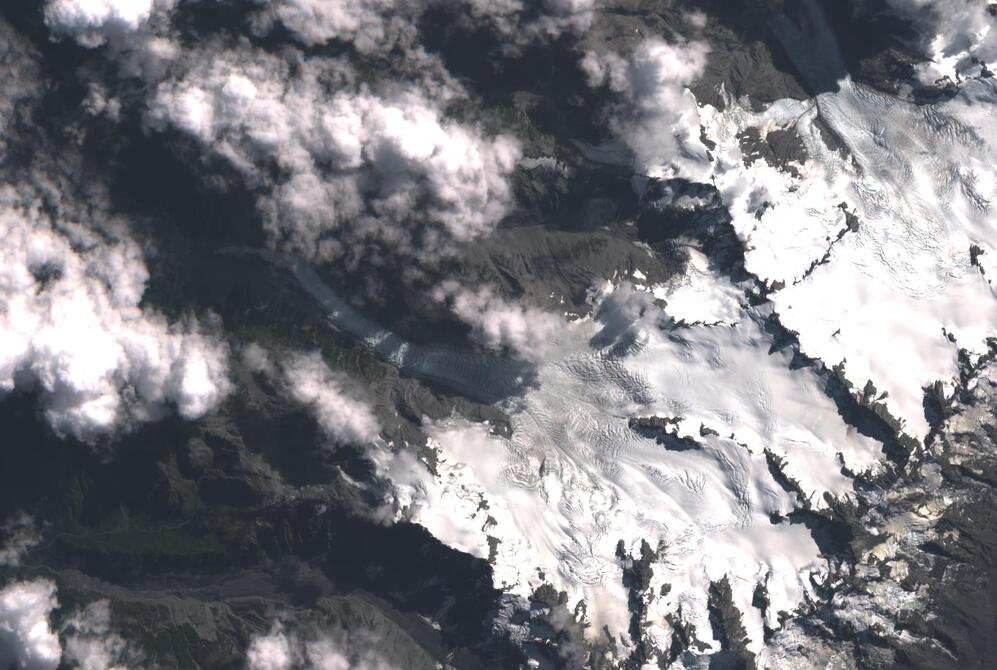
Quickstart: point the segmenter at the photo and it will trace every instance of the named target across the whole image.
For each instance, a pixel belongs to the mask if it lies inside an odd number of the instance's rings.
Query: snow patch
[[[732,325],[739,321],[743,299],[743,292],[726,279],[718,277],[710,268],[708,258],[699,250],[689,247],[686,272],[677,275],[667,283],[654,285],[649,289],[655,297],[666,302],[666,312],[677,321],[692,324]]]

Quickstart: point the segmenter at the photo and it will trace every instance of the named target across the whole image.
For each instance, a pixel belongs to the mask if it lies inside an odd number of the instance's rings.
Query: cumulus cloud
[[[454,252],[457,246],[489,233],[511,208],[513,198],[507,180],[521,154],[513,138],[483,132],[472,123],[453,121],[443,112],[449,100],[466,95],[437,58],[424,50],[418,29],[426,10],[445,8],[475,27],[492,26],[511,46],[589,27],[597,0],[544,0],[535,4],[520,0],[416,0],[407,3],[396,0],[253,0],[246,5],[255,8],[246,28],[257,34],[281,35],[309,47],[334,41],[353,46],[345,55],[303,57],[292,48],[279,56],[252,48],[245,42],[225,45],[208,41],[194,49],[180,50],[172,18],[179,10],[177,0],[47,0],[45,19],[54,36],[71,36],[87,46],[105,44],[123,76],[144,78],[149,92],[147,127],[178,130],[197,140],[209,156],[230,161],[260,196],[260,209],[272,238],[295,252],[323,261],[346,257],[354,261],[406,256],[430,263]],[[353,58],[391,55],[377,82],[356,73]],[[97,96],[92,106],[116,119],[122,102]]]
[[[700,124],[696,99],[687,87],[705,70],[708,46],[698,41],[672,44],[659,39],[645,40],[627,59],[613,52],[600,54],[588,51],[581,62],[592,87],[607,86],[622,97],[624,103],[616,109],[613,125],[635,154],[639,170],[656,177],[684,176],[689,177],[704,176],[706,169],[706,150],[699,138]]]
[[[377,651],[375,642],[363,634],[350,634],[345,631],[322,632],[309,637],[285,632],[282,626],[277,625],[266,635],[254,636],[247,653],[247,663],[249,670],[287,670],[291,668],[303,668],[309,670],[392,670],[397,667]]]
[[[264,373],[272,376],[275,372],[275,367],[267,350],[255,342],[251,342],[243,347],[241,354],[243,364],[251,371],[255,373]]]
[[[486,286],[474,290],[462,289],[456,281],[446,281],[435,291],[435,297],[439,300],[448,302],[453,313],[472,328],[472,337],[480,344],[491,349],[508,349],[524,359],[537,361],[541,359],[564,325],[563,320],[549,312],[502,299]]]
[[[32,548],[41,542],[41,536],[32,517],[24,512],[11,518],[0,526],[0,566],[18,566],[22,560]]]
[[[61,648],[58,637],[51,627],[49,621],[50,613],[58,606],[55,583],[44,579],[37,579],[32,581],[19,581],[10,583],[0,591],[0,667],[27,670],[54,670],[60,664]]]
[[[361,256],[378,243],[396,253],[407,251],[430,257],[444,253],[450,243],[468,241],[490,232],[510,207],[512,195],[507,180],[519,156],[518,144],[508,136],[484,137],[477,129],[447,119],[423,91],[403,88],[377,93],[352,81],[350,72],[327,64],[302,63],[292,69],[285,61],[263,53],[221,54],[195,66],[181,78],[161,82],[149,104],[148,122],[151,128],[171,127],[184,132],[232,164],[250,180],[264,188],[261,204],[271,236],[308,258],[330,260],[352,250]],[[281,172],[275,183],[270,183],[271,165]]]
[[[74,37],[82,46],[95,47],[110,41],[121,40],[127,35],[138,30],[148,21],[155,11],[168,10],[175,4],[175,0],[48,0],[44,12],[45,22],[54,33]]]
[[[535,40],[557,36],[569,32],[580,33],[588,29],[593,19],[596,0],[543,0],[539,2],[523,2],[519,0],[466,0],[467,7],[476,18],[487,20],[500,32],[516,44],[524,44]]]
[[[292,650],[290,641],[282,628],[277,626],[267,635],[257,636],[253,638],[247,653],[247,663],[250,670],[285,670],[292,667],[292,664],[295,660]]]
[[[271,33],[278,24],[297,42],[308,47],[334,41],[350,44],[354,51],[339,57],[293,58],[293,48],[278,56],[244,44],[206,43],[193,50],[180,50],[170,19],[176,0],[48,0],[45,19],[54,35],[69,35],[90,46],[105,43],[122,76],[144,78],[149,94],[145,118],[149,130],[177,130],[195,140],[209,157],[229,161],[259,196],[259,208],[272,241],[312,260],[378,261],[385,258],[414,257],[421,261],[410,272],[452,254],[462,244],[490,233],[512,206],[513,196],[508,181],[521,152],[514,138],[483,132],[472,123],[450,120],[443,110],[450,101],[467,95],[439,61],[420,45],[419,18],[428,8],[445,6],[472,20],[485,21],[517,39],[588,26],[594,0],[548,0],[537,5],[512,0],[459,2],[374,0],[320,2],[316,0],[259,0],[250,28],[258,34]],[[358,74],[350,57],[392,54],[376,81]],[[117,117],[120,101],[95,95],[93,108]]]
[[[306,406],[312,414],[325,434],[337,443],[360,443],[372,441],[380,433],[380,427],[370,406],[360,398],[352,381],[343,374],[338,374],[329,369],[318,352],[308,354],[291,355],[283,364],[281,370],[289,391],[294,400]]]
[[[128,644],[123,637],[113,631],[111,627],[111,612],[109,600],[99,600],[72,614],[63,624],[61,629],[65,642],[62,661],[79,670],[122,670],[136,667],[141,660],[141,655]]]
[[[277,0],[267,3],[269,9],[262,14],[260,27],[269,27],[268,23],[279,21],[303,44],[311,46],[335,40],[352,43],[358,52],[365,54],[389,50],[400,44],[411,45],[416,39],[415,20],[427,3],[423,1],[401,2],[390,0]]]
[[[596,0],[545,0],[528,4],[519,0],[458,0],[454,3],[443,0],[352,0],[273,0],[267,3],[257,25],[265,31],[278,21],[301,43],[310,46],[334,41],[349,42],[360,54],[383,53],[399,47],[411,51],[419,51],[417,23],[423,12],[433,7],[449,7],[459,14],[490,26],[512,43],[521,44],[547,37],[554,37],[566,32],[582,32],[591,24]]]
[[[124,236],[112,240],[77,222],[51,218],[39,201],[7,187],[0,189],[0,233],[4,240],[4,264],[0,271],[0,394],[20,387],[39,390],[48,420],[56,432],[90,442],[136,422],[159,419],[173,406],[186,420],[201,417],[215,407],[229,391],[226,346],[203,332],[198,322],[170,323],[163,316],[140,305],[148,275],[139,245]]]
[[[111,616],[109,600],[99,600],[75,611],[65,620],[57,632],[50,623],[52,612],[59,607],[56,586],[51,580],[40,579],[12,582],[0,591],[0,667],[25,670],[51,670],[64,666],[82,670],[120,670],[137,667],[143,656],[111,628]],[[60,633],[65,644],[60,644]]]

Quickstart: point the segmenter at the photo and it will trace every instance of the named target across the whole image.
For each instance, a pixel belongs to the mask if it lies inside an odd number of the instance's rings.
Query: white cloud
[[[522,45],[545,37],[556,37],[564,33],[581,33],[588,29],[592,22],[597,0],[544,0],[530,3],[519,0],[465,0],[465,3],[475,17],[489,21],[512,42]]]
[[[510,207],[512,196],[507,180],[520,154],[517,142],[505,136],[484,137],[474,128],[444,118],[436,103],[420,91],[399,89],[379,94],[352,82],[351,73],[303,62],[295,76],[284,61],[260,52],[213,54],[180,78],[161,83],[149,103],[148,123],[155,128],[173,127],[182,130],[229,161],[249,179],[269,186],[269,166],[278,165],[281,175],[260,203],[272,236],[294,250],[311,258],[329,259],[343,254],[344,247],[363,254],[371,242],[378,242],[397,252],[415,252],[432,257],[444,253],[449,244],[464,242],[489,233]],[[441,95],[454,95],[446,88]]]
[[[380,427],[370,406],[358,397],[354,384],[346,375],[334,373],[324,362],[318,352],[310,354],[300,354],[289,357],[282,366],[282,373],[291,395],[296,401],[307,406],[326,435],[338,443],[360,443],[372,441],[379,433]]]
[[[29,515],[22,513],[11,518],[0,526],[0,566],[18,566],[22,560],[32,548],[41,542],[41,536],[36,526],[33,518]]]
[[[639,171],[654,177],[682,176],[691,178],[702,177],[708,170],[706,151],[699,138],[700,130],[698,110],[695,98],[687,87],[704,71],[708,50],[707,44],[695,41],[682,44],[672,44],[659,39],[644,40],[627,59],[615,53],[598,54],[588,51],[581,62],[592,86],[607,85],[624,99],[614,119],[614,126],[635,154]]]
[[[279,625],[273,629],[268,635],[255,636],[252,640],[247,653],[247,663],[250,670],[286,670],[290,668],[295,659],[292,650],[290,641]]]
[[[272,362],[268,351],[253,341],[242,348],[242,362],[249,370],[255,373],[264,373],[268,375],[274,374],[275,368]]]
[[[138,30],[148,21],[155,11],[171,9],[176,0],[49,0],[45,7],[45,22],[53,32],[74,37],[83,46],[94,47],[103,44],[109,40],[119,40]]]
[[[10,583],[0,591],[0,667],[27,670],[54,670],[59,665],[61,654],[59,639],[50,626],[49,615],[58,605],[56,598],[56,588],[53,582],[43,579],[31,581],[20,581]]]
[[[698,29],[702,29],[706,27],[709,20],[707,14],[700,10],[695,10],[688,12],[685,16],[687,21],[694,27]]]
[[[266,635],[254,636],[247,653],[247,663],[249,670],[287,670],[291,668],[302,668],[306,670],[393,670],[398,667],[378,652],[375,640],[363,633],[350,634],[345,631],[331,631],[308,635],[286,633],[279,623]]]
[[[300,42],[309,46],[337,39],[350,43],[361,53],[402,53],[380,84],[358,75],[347,57],[292,60],[243,45],[228,50],[211,43],[194,50],[180,50],[169,19],[175,0],[50,0],[46,19],[54,34],[70,34],[88,45],[109,41],[109,53],[123,77],[144,77],[150,94],[146,119],[149,129],[177,129],[195,139],[210,155],[230,161],[260,195],[259,206],[272,240],[311,259],[377,260],[385,256],[415,256],[428,263],[451,254],[458,245],[489,233],[513,205],[508,179],[520,154],[518,143],[510,137],[487,135],[474,125],[449,120],[442,111],[450,100],[465,95],[437,58],[419,46],[418,17],[433,2],[278,0],[260,3],[253,30],[266,32],[279,22]],[[542,16],[568,25],[591,8],[589,1],[550,0]],[[532,14],[520,2],[506,3],[470,3],[489,16]]]
[[[415,21],[427,3],[423,1],[401,2],[394,0],[279,0],[269,3],[271,7],[265,16],[279,21],[302,43],[310,46],[336,40],[352,43],[358,52],[365,54],[390,50],[399,44],[408,45],[414,42],[416,30]]]
[[[435,293],[437,299],[448,301],[454,314],[471,326],[473,338],[484,346],[493,349],[508,348],[517,355],[528,360],[540,360],[564,325],[564,320],[555,315],[537,308],[522,305],[502,299],[486,286],[471,290],[461,288],[457,282],[447,281],[439,287]]]
[[[59,606],[56,595],[56,586],[52,581],[40,578],[35,580],[12,582],[0,591],[0,667],[27,670],[53,670],[62,664],[79,670],[123,670],[136,667],[141,661],[142,655],[111,629],[111,615],[109,601],[100,600],[74,612],[64,621],[58,633],[51,626],[50,619],[53,611]],[[60,643],[59,633],[63,636],[64,646]]]
[[[370,663],[354,665],[346,654],[330,639],[326,638],[307,643],[305,652],[310,666],[316,670],[350,670],[354,668],[362,668],[374,670],[375,666]]]
[[[997,59],[997,18],[990,12],[990,3],[974,0],[888,0],[889,4],[901,14],[913,21],[920,34],[932,36],[929,45],[932,62],[919,68],[919,75],[925,83],[931,83],[940,78],[947,77],[957,80],[965,74],[979,70],[973,59],[993,65]]]
[[[4,241],[4,264],[0,271],[0,392],[34,385],[41,393],[46,417],[56,431],[88,442],[136,422],[160,419],[171,405],[186,419],[196,419],[211,410],[229,391],[226,347],[202,332],[196,321],[175,325],[140,304],[148,276],[139,245],[124,237],[113,239],[71,220],[53,220],[39,203],[8,188],[0,189],[0,233]]]
[[[122,670],[135,667],[142,657],[123,638],[112,630],[110,603],[106,600],[99,600],[72,614],[63,624],[61,628],[65,642],[62,660],[78,670]]]
[[[593,18],[595,0],[545,0],[535,3],[526,3],[521,0],[459,0],[449,3],[442,3],[435,0],[412,0],[405,2],[394,0],[275,0],[268,3],[259,20],[259,28],[267,31],[275,20],[281,23],[304,45],[316,45],[334,40],[351,43],[360,54],[383,53],[400,47],[409,53],[419,51],[417,24],[422,13],[434,6],[450,6],[455,12],[468,15],[479,22],[485,21],[511,42],[519,44],[572,31],[581,32],[588,28]]]

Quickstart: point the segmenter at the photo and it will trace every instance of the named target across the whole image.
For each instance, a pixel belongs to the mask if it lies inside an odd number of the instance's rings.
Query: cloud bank
[[[0,667],[27,670],[54,670],[60,664],[61,648],[58,637],[49,624],[49,615],[58,606],[55,583],[44,579],[38,579],[31,581],[18,581],[10,583],[0,591]]]
[[[58,667],[69,667],[79,670],[118,670],[141,667],[142,654],[111,629],[111,607],[107,600],[99,600],[72,612],[56,631],[51,624],[52,613],[59,607],[56,585],[50,580],[38,578],[33,580],[11,582],[0,591],[0,667],[24,670],[54,670]]]
[[[399,257],[421,261],[405,272],[417,275],[419,266],[453,254],[456,247],[490,233],[514,204],[508,180],[521,151],[511,137],[483,131],[471,120],[449,118],[448,103],[469,97],[421,42],[419,23],[426,11],[443,10],[468,23],[467,28],[496,30],[509,48],[588,28],[595,10],[596,0],[545,0],[541,2],[461,0],[322,2],[315,0],[256,0],[243,30],[248,35],[289,39],[303,49],[334,43],[351,47],[340,55],[305,54],[290,45],[278,54],[254,48],[246,41],[224,43],[207,38],[194,49],[180,49],[173,20],[187,9],[173,0],[49,0],[44,16],[53,36],[71,36],[85,46],[110,45],[104,53],[117,64],[121,76],[145,79],[147,127],[153,131],[179,131],[194,140],[206,159],[229,161],[258,195],[260,211],[273,242],[313,260],[379,261]],[[370,58],[378,58],[378,77],[369,77]]]
[[[366,256],[380,249],[432,259],[446,253],[453,244],[467,242],[490,232],[511,206],[512,195],[507,180],[520,154],[517,142],[506,136],[485,137],[476,128],[449,120],[425,92],[407,86],[389,85],[381,93],[355,81],[352,72],[340,64],[304,62],[292,69],[284,59],[256,52],[211,54],[180,77],[161,82],[149,102],[147,120],[151,129],[178,129],[230,163],[262,191],[260,207],[270,234],[283,246],[312,259],[331,260],[345,255]],[[437,91],[445,98],[456,94],[445,86]],[[270,177],[274,165],[280,172],[275,180]]]
[[[581,63],[592,87],[607,86],[623,98],[623,103],[617,107],[613,120],[614,127],[635,154],[637,170],[650,176],[662,178],[677,176],[702,179],[708,172],[707,152],[700,139],[700,125],[696,99],[687,87],[705,70],[708,46],[702,42],[670,43],[660,39],[643,41],[628,58],[612,52],[601,54],[587,52]]]
[[[155,11],[168,10],[174,6],[176,0],[49,0],[44,9],[45,22],[55,34],[70,36],[83,46],[94,47],[104,44],[109,41],[120,41],[129,34],[139,30],[150,18]]]
[[[302,45],[313,46],[336,40],[351,43],[361,55],[388,51],[398,46],[410,47],[416,40],[415,22],[427,3],[416,0],[412,2],[399,2],[395,0],[359,0],[352,2],[317,0],[276,0],[263,3],[267,6],[258,19],[258,29],[270,29],[274,22],[280,22]]]
[[[90,442],[136,423],[160,419],[173,407],[185,419],[197,419],[213,409],[229,391],[226,345],[207,334],[195,319],[175,324],[140,304],[148,276],[139,245],[124,236],[112,239],[79,222],[52,218],[39,199],[4,186],[0,191],[0,233],[4,240],[4,265],[0,270],[0,394],[19,388],[39,391],[46,417],[57,433]]]
[[[543,0],[539,2],[523,2],[519,0],[416,0],[407,3],[396,0],[361,0],[352,2],[313,0],[273,0],[261,14],[259,25],[267,27],[279,21],[304,45],[313,46],[336,40],[349,43],[361,54],[383,53],[399,47],[409,50],[419,49],[416,23],[425,11],[435,8],[449,8],[459,17],[488,25],[499,33],[512,45],[522,45],[535,40],[555,37],[568,32],[583,32],[592,23],[596,0]]]

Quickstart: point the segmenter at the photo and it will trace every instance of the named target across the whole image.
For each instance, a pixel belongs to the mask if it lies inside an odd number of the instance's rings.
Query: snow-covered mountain
[[[982,0],[932,1],[497,0],[43,0],[0,7],[0,426],[0,666],[20,668],[894,668],[987,667],[993,655],[995,408],[997,234],[992,215],[997,159],[994,6]]]

